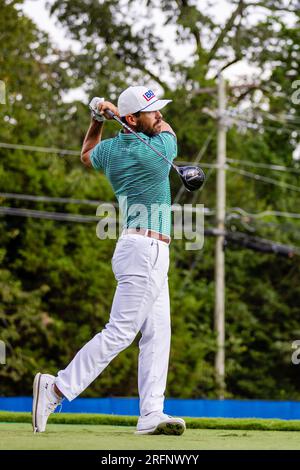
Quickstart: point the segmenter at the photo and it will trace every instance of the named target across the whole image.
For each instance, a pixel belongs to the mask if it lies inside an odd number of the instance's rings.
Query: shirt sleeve
[[[175,135],[167,131],[164,131],[157,135],[153,138],[155,142],[155,148],[159,151],[164,155],[166,156],[169,161],[173,161],[177,156],[177,140]]]
[[[90,155],[90,160],[92,165],[95,170],[100,170],[104,171],[105,167],[106,148],[107,146],[105,141],[101,141],[95,146]]]
[[[169,132],[165,131],[151,137],[143,135],[143,137],[152,147],[163,155],[170,163],[176,158],[177,154],[177,143],[176,136]],[[140,162],[142,165],[148,172],[150,176],[153,175],[157,177],[167,178],[169,174],[171,167],[165,160],[157,155],[152,149],[146,151],[149,158],[145,158],[145,154],[141,152],[141,157]]]

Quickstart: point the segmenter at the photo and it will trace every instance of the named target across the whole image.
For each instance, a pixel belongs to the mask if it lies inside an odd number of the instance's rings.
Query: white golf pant
[[[166,385],[170,346],[170,308],[168,284],[169,252],[169,246],[164,242],[137,234],[127,234],[121,236],[117,243],[112,261],[113,272],[118,283],[114,297],[109,320],[104,329],[99,333],[81,349],[67,367],[59,372],[56,381],[56,385],[66,398],[70,401],[74,399],[88,387],[117,355],[131,344],[140,330],[142,335],[139,345],[138,384],[140,400],[140,415],[144,416],[150,412],[163,412],[164,394]]]

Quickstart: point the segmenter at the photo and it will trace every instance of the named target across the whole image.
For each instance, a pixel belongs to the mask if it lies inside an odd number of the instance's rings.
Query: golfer
[[[117,242],[112,261],[112,268],[117,282],[117,286],[112,305],[109,320],[104,329],[84,346],[64,370],[59,371],[56,377],[39,373],[35,377],[33,389],[33,427],[35,432],[45,432],[47,419],[64,397],[71,401],[83,392],[118,354],[129,346],[140,331],[138,373],[138,386],[140,401],[140,415],[137,426],[136,434],[183,434],[186,422],[179,418],[174,418],[164,414],[164,395],[166,386],[170,346],[170,307],[168,283],[169,254],[171,219],[171,203],[169,179],[170,165],[159,157],[133,134],[123,130],[114,138],[101,140],[103,125],[105,110],[110,110],[172,162],[177,155],[176,136],[170,125],[163,121],[160,110],[172,100],[159,100],[153,91],[143,86],[133,86],[122,92],[118,100],[118,107],[107,101],[98,102],[96,112],[91,113],[93,117],[82,147],[81,160],[85,166],[103,171],[109,180],[120,203],[124,220],[123,230]]]

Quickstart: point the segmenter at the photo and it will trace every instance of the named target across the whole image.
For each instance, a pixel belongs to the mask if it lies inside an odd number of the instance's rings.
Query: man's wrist
[[[92,119],[98,122],[104,122],[105,118],[105,117],[98,113],[92,110],[91,113],[91,115]]]
[[[99,130],[103,127],[104,121],[99,121],[95,119],[92,116],[91,121],[91,126],[95,129],[97,129],[98,127]]]

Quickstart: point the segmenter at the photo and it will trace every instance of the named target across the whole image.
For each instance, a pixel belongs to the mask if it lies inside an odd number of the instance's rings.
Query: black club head
[[[201,188],[205,180],[205,175],[203,171],[200,167],[196,166],[183,166],[179,167],[176,168],[178,168],[178,172],[180,176],[183,183],[188,191],[194,191]]]

